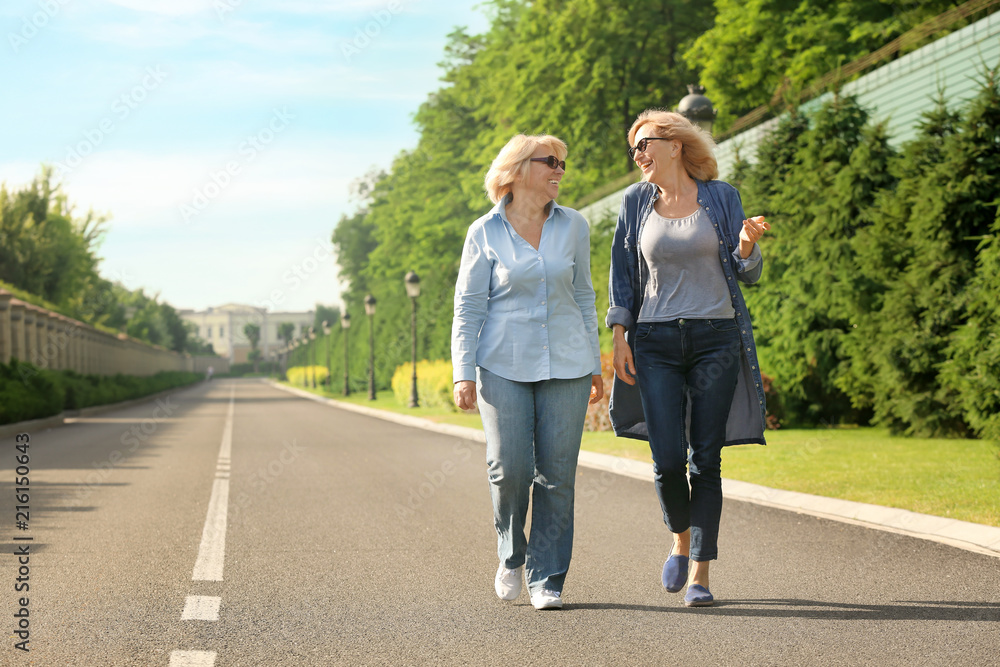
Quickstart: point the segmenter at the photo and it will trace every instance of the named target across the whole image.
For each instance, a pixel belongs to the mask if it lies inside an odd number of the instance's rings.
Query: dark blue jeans
[[[634,357],[643,408],[647,424],[654,467],[654,479],[665,522],[671,532],[680,533],[691,528],[691,559],[697,561],[714,560],[718,554],[717,543],[723,498],[721,480],[721,451],[725,440],[726,424],[737,382],[740,359],[740,340],[735,320],[680,319],[667,322],[638,323]],[[690,443],[685,434],[685,421],[688,410],[690,414]],[[687,473],[690,459],[690,487]]]

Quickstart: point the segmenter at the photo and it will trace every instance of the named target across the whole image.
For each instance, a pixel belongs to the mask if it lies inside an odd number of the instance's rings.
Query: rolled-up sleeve
[[[589,225],[584,217],[578,213],[576,223],[579,227],[575,256],[573,282],[574,292],[574,298],[581,311],[594,363],[592,375],[601,375],[601,361],[597,327],[596,300],[596,294],[593,288],[590,265],[590,232]]]
[[[762,274],[763,264],[763,259],[759,244],[755,243],[750,256],[744,259],[740,254],[738,244],[733,253],[734,266],[737,268],[737,276],[740,281],[749,284],[754,284],[759,280]]]
[[[479,335],[486,318],[491,272],[491,263],[485,252],[482,226],[475,226],[469,229],[465,242],[456,285],[454,300],[454,315],[452,333],[453,382],[476,380],[476,361]]]

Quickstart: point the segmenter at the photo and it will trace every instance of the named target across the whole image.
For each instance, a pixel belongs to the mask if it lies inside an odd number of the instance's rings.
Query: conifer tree
[[[978,199],[978,223],[985,223],[992,215],[993,219],[988,233],[979,242],[976,273],[964,291],[963,300],[967,316],[966,322],[953,330],[940,377],[944,386],[959,399],[966,421],[980,437],[1000,440],[1000,310],[997,305],[1000,294],[1000,174],[1000,79],[997,67],[985,72],[983,89],[971,105],[967,118],[962,126],[961,143],[969,163],[975,165],[975,173],[968,176],[968,186]],[[973,235],[965,240],[973,243],[976,239],[973,229]]]
[[[867,255],[859,267],[873,283],[882,283],[884,291],[851,333],[849,373],[840,384],[859,402],[870,401],[876,422],[902,434],[930,436],[963,436],[971,434],[958,383],[948,382],[942,372],[954,350],[950,350],[956,329],[965,326],[971,304],[969,287],[976,268],[977,242],[995,225],[1000,161],[996,160],[998,118],[995,86],[987,86],[965,113],[950,112],[941,99],[936,110],[926,115],[919,137],[907,146],[896,170],[901,180],[893,193],[883,198],[874,213],[875,223],[866,241]]]
[[[763,371],[773,375],[781,393],[788,421],[800,424],[865,420],[865,414],[854,413],[850,399],[835,383],[844,355],[840,349],[841,339],[852,326],[858,299],[868,291],[856,272],[854,236],[868,224],[867,211],[878,192],[892,184],[887,168],[891,154],[883,128],[866,128],[867,114],[852,97],[843,97],[826,104],[813,116],[810,128],[802,118],[787,120],[762,148],[758,164],[750,170],[747,182],[745,209],[748,215],[765,214],[772,222],[772,233],[763,245],[766,276],[757,287],[748,290],[748,299],[757,332]]]

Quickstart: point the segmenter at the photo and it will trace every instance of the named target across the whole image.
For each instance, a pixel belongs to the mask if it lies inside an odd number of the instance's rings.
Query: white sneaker
[[[542,589],[531,594],[531,602],[536,610],[555,609],[561,609],[563,605],[560,592],[547,589]]]
[[[522,586],[522,568],[508,569],[501,563],[498,568],[495,578],[495,590],[498,597],[504,600],[514,600],[519,596]]]

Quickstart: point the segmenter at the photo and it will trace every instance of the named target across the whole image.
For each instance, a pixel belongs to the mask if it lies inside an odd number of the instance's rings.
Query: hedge
[[[77,410],[92,406],[109,404],[139,398],[162,391],[195,383],[203,379],[203,374],[183,371],[163,371],[151,376],[133,376],[118,374],[109,376],[85,375],[70,370],[60,371],[40,369],[29,363],[20,362],[16,359],[7,364],[0,364],[0,425],[58,415],[65,410]]]

